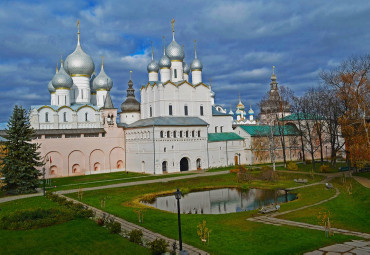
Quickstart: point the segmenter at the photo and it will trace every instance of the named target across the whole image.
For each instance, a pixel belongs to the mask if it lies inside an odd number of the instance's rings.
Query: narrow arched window
[[[47,111],[45,114],[45,122],[49,122],[49,118],[47,117],[49,117],[49,113]]]
[[[200,129],[198,132],[198,137],[202,136],[201,135]]]
[[[179,135],[181,139],[183,136],[183,131],[180,131],[180,135]]]
[[[189,137],[189,131],[186,131],[186,137]]]
[[[188,107],[186,104],[184,107],[184,115],[187,116],[188,116]]]
[[[216,125],[215,129],[215,133],[219,132],[218,131],[218,127]]]
[[[88,113],[86,111],[85,116],[85,120],[87,123],[88,119]]]
[[[167,131],[167,138],[170,138],[170,131]]]
[[[63,114],[63,121],[66,122],[67,122],[67,115],[65,111]]]
[[[150,117],[152,117],[152,107],[150,105]]]
[[[200,115],[203,116],[204,115],[203,106],[201,104],[200,109]]]
[[[177,69],[174,69],[174,78],[177,78]]]
[[[173,132],[173,137],[176,138],[176,131]]]
[[[163,131],[160,131],[160,137],[163,138]]]
[[[173,111],[171,103],[169,106],[169,115],[172,116],[173,115]]]
[[[192,133],[192,137],[195,137],[195,131],[193,129]]]

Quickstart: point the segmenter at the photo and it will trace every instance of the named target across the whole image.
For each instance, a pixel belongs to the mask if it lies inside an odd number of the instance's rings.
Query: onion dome
[[[68,74],[72,76],[79,76],[90,77],[93,72],[95,68],[94,62],[93,61],[91,57],[82,50],[80,43],[79,20],[77,24],[78,28],[78,39],[77,46],[74,52],[67,57],[65,65],[66,66],[65,68]]]
[[[66,72],[63,66],[63,60],[61,60],[61,66],[58,73],[55,74],[52,80],[52,86],[56,89],[69,89],[71,88],[73,84],[73,80],[72,79]]]
[[[245,107],[244,106],[241,101],[240,96],[239,94],[239,102],[237,106],[238,109],[243,110],[244,110]]]
[[[250,106],[250,110],[248,112],[249,115],[253,115],[254,113],[253,109],[251,108],[251,104]]]
[[[148,64],[147,69],[148,73],[149,73],[153,72],[158,73],[159,67],[158,63],[154,60],[153,49],[153,42],[151,42],[152,46],[152,61]]]
[[[90,90],[91,94],[92,94],[97,92],[93,89],[93,82],[96,77],[95,72],[96,71],[94,71],[92,76],[90,80]]]
[[[105,90],[110,91],[113,86],[113,82],[111,78],[105,73],[103,63],[103,56],[102,58],[101,70],[100,73],[94,78],[93,83],[93,87],[92,85],[93,90],[97,91],[100,90]]]
[[[173,19],[173,39],[171,43],[168,46],[165,51],[166,51],[166,55],[168,56],[171,61],[183,61],[184,57],[185,59],[185,54],[183,49],[175,40],[174,21]]]
[[[235,113],[237,115],[241,115],[242,111],[239,109],[237,109]]]
[[[149,73],[154,72],[158,73],[159,69],[159,66],[157,62],[153,59],[152,60],[149,64],[148,63],[147,70]]]
[[[190,68],[184,61],[183,64],[183,71],[185,74],[189,74],[190,72]]]
[[[158,64],[159,64],[160,69],[169,69],[171,66],[171,60],[169,58],[166,54],[165,42],[164,41],[165,37],[163,35],[163,46],[164,50],[163,55],[160,59]]]
[[[194,71],[202,71],[203,67],[203,66],[199,59],[197,59],[197,53],[196,44],[196,40],[194,40],[195,46],[195,58],[191,64],[191,70]]]
[[[129,88],[127,90],[127,99],[121,104],[121,108],[122,112],[126,113],[133,112],[140,112],[140,103],[136,100],[134,92],[133,83],[130,77],[130,79],[128,83]],[[131,76],[131,70],[130,72],[130,76]]]
[[[49,81],[48,86],[48,90],[51,94],[56,92],[56,91],[53,85],[52,86],[52,81],[53,80]],[[58,72],[58,64],[57,62],[56,71],[56,75]]]

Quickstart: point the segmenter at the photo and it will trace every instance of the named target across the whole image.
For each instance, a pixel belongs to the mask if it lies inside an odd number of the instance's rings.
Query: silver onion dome
[[[190,68],[184,61],[183,64],[183,71],[185,74],[189,74],[190,70]]]
[[[64,68],[63,66],[63,62],[62,60],[61,66],[58,73],[55,74],[52,80],[52,86],[56,89],[69,89],[72,87],[73,83],[73,81],[71,77],[66,73]]]
[[[161,69],[166,68],[170,68],[171,66],[171,61],[168,56],[164,54],[159,61],[159,66]]]
[[[215,92],[211,90],[210,93],[211,93],[211,97],[214,98],[215,96]]]
[[[183,61],[185,54],[183,49],[173,38],[173,41],[167,46],[166,51],[166,55],[168,56],[171,61]]]
[[[93,90],[97,91],[100,90],[105,90],[110,91],[113,86],[113,82],[111,78],[105,73],[103,63],[103,59],[102,61],[101,70],[99,74],[94,78],[93,83],[93,87],[92,85]]]
[[[196,58],[192,61],[191,66],[191,70],[194,71],[202,71],[203,67],[203,66],[199,59]]]
[[[48,89],[50,93],[55,93],[56,91],[56,90],[52,84],[52,79],[48,84]]]
[[[159,70],[159,66],[157,62],[153,59],[152,60],[149,64],[148,63],[147,70],[149,73],[152,72],[157,72],[157,74]]]
[[[68,56],[65,62],[65,68],[66,72],[72,76],[83,76],[90,77],[94,70],[95,70],[95,66],[93,61],[91,57],[82,50],[80,43],[80,33],[78,28],[78,40],[76,48],[74,52]]]

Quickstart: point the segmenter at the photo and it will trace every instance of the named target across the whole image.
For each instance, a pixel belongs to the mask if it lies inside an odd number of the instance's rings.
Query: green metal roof
[[[322,116],[316,115],[317,114],[307,113],[295,113],[290,115],[289,115],[282,118],[279,120],[288,121],[306,120],[321,120],[326,119]]]
[[[252,136],[267,136],[271,134],[271,127],[268,125],[240,125],[240,129],[241,128],[245,131]],[[284,135],[289,136],[299,135],[299,131],[295,126],[291,125],[285,125],[284,128]],[[279,136],[280,135],[279,128],[278,126],[273,126],[272,128],[275,136]],[[283,130],[283,127],[281,127],[281,130]]]
[[[208,136],[208,142],[228,141],[231,140],[244,140],[244,138],[240,136],[235,133],[231,132],[226,132],[224,133],[209,133]]]

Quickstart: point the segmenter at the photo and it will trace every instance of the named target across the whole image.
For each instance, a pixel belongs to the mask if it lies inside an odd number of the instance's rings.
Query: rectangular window
[[[200,109],[200,115],[203,116],[204,114],[203,110],[203,106],[201,104]]]
[[[62,135],[60,134],[56,135],[45,135],[45,139],[51,139],[58,138],[62,138]]]
[[[84,137],[99,137],[99,133],[91,133],[89,134],[84,134]]]
[[[63,113],[63,118],[64,122],[67,122],[67,119],[66,112]]]
[[[81,97],[83,100],[83,90],[81,90]]]
[[[172,105],[169,105],[169,115],[172,116],[173,114],[172,109]]]
[[[81,136],[81,134],[67,134],[66,133],[65,138],[80,138]]]
[[[222,134],[223,130],[223,126],[220,127],[220,131]]]
[[[215,129],[215,133],[217,133],[218,129],[216,125]]]
[[[150,107],[150,117],[152,117],[152,107]]]
[[[185,116],[188,116],[188,107],[186,104],[184,107],[184,112]]]
[[[177,78],[177,69],[174,69],[174,78]]]
[[[48,112],[46,112],[45,115],[45,122],[49,122],[48,116]]]

